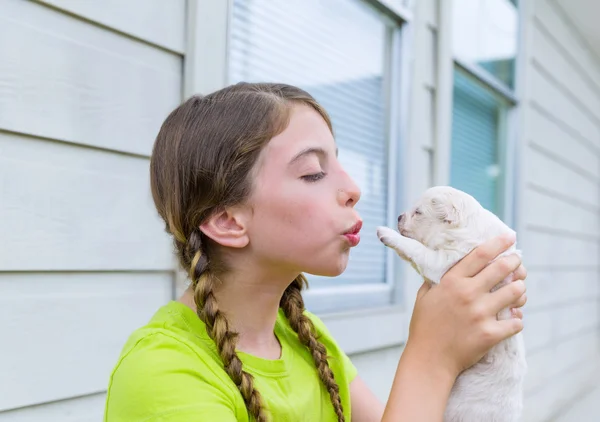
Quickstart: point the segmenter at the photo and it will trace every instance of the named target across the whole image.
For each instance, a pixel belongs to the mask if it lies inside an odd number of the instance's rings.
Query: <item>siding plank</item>
[[[597,182],[575,171],[569,167],[556,160],[554,156],[545,154],[541,151],[536,149],[530,148],[528,154],[528,160],[530,175],[530,182],[554,192],[557,192],[568,197],[576,198],[592,207],[598,207],[600,204],[600,193]],[[560,151],[556,151],[556,155],[560,155]]]
[[[170,243],[155,210],[150,193],[147,159],[134,157],[65,144],[0,133],[0,240],[0,270],[9,271],[37,270],[170,270],[174,267]]]
[[[185,0],[128,0],[125,8],[121,0],[104,0],[100,3],[92,1],[72,0],[36,0],[43,4],[45,3],[103,25],[182,54],[185,48]]]
[[[168,113],[181,101],[182,61],[180,57],[83,22],[36,3],[18,0],[4,0],[0,22],[0,46],[0,129],[149,156],[160,125]]]
[[[44,421],[48,422],[52,421],[69,422],[97,422],[101,420],[104,413],[104,409],[106,397],[106,393],[101,393],[88,396],[74,398],[72,399],[44,404],[2,412],[0,412],[0,422],[35,422]]]
[[[547,109],[552,110],[553,114],[560,120],[564,121],[567,125],[579,133],[585,138],[598,147],[600,144],[600,127],[598,126],[597,119],[593,120],[585,113],[567,96],[561,91],[560,87],[555,84],[542,72],[536,66],[530,66],[531,78],[531,88],[532,97],[536,103],[541,105]]]
[[[565,161],[570,163],[573,167],[578,167],[600,180],[600,149],[592,149],[578,138],[573,137],[570,133],[565,130],[553,120],[544,115],[533,106],[530,113],[528,113],[529,119],[528,123],[531,127],[531,132],[533,136],[531,140],[538,148],[548,150],[560,155]]]
[[[527,196],[527,205],[523,210],[521,218],[527,228],[538,227],[543,227],[549,230],[562,231],[569,231],[577,233],[582,233],[590,235],[600,235],[600,214],[581,207],[574,203],[554,198],[548,194],[529,189]]]
[[[525,265],[533,270],[539,270],[541,267],[549,270],[556,267],[565,267],[572,268],[581,267],[585,268],[597,264],[597,260],[600,253],[598,242],[589,240],[563,236],[558,234],[527,230],[525,234],[522,234],[523,239],[521,246],[523,250],[523,258]]]
[[[592,362],[594,357],[597,359],[599,350],[599,339],[598,335],[594,330],[560,343],[555,344],[535,354],[528,354],[527,358],[528,362],[528,371],[525,382],[525,393],[526,397],[534,394],[539,390],[544,388],[544,385],[554,382],[558,382],[570,372],[570,369],[576,367],[581,364],[585,365],[585,361]]]
[[[547,71],[551,73],[553,77],[561,81],[571,94],[584,104],[589,112],[597,113],[600,108],[600,88],[593,80],[589,78],[588,74],[583,72],[576,62],[570,61],[567,55],[563,48],[538,20],[532,29],[533,39],[536,48],[532,50],[532,54],[537,63]]]
[[[573,33],[573,29],[565,20],[558,8],[552,1],[545,0],[542,2],[538,2],[535,8],[536,20],[547,29],[570,55],[569,60],[577,64],[600,89],[600,66],[594,57],[593,53],[588,50],[586,46],[581,43]]]
[[[600,294],[600,285],[599,287],[600,274],[595,270],[563,271],[559,272],[548,269],[529,271],[526,282],[528,293],[528,299],[526,307],[526,314],[528,315],[538,310],[551,308],[559,304],[563,304],[571,302],[579,302],[585,299],[598,298]],[[528,265],[528,261],[525,257],[525,264]]]
[[[52,274],[30,273],[0,273],[0,306],[3,324],[3,342],[0,369],[3,381],[0,385],[0,410],[4,410],[101,392],[107,388],[110,373],[123,346],[131,331],[145,323],[161,305],[172,298],[172,275],[167,273],[56,273]]]
[[[552,345],[567,341],[571,338],[592,331],[598,324],[598,296],[588,298],[584,301],[575,301],[569,304],[548,309],[538,310],[527,309],[524,318],[525,330],[525,342],[527,351],[530,356],[543,352],[544,348],[552,347]]]
[[[600,375],[599,367],[600,367],[597,356],[589,356],[587,360],[582,362],[554,379],[548,379],[548,382],[535,392],[525,396],[524,405],[523,421],[532,422],[548,422],[562,408],[597,384],[597,380]],[[549,368],[551,368],[555,362],[551,360],[547,362]]]

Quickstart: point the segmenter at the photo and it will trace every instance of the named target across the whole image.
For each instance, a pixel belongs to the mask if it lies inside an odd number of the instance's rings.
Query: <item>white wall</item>
[[[523,103],[524,130],[522,137],[523,174],[520,213],[521,241],[529,271],[528,281],[529,299],[526,312],[526,341],[530,369],[526,385],[526,421],[544,421],[586,391],[589,383],[598,381],[599,345],[600,325],[598,303],[599,294],[600,186],[600,58],[593,56],[581,39],[577,29],[553,0],[536,0],[524,18],[528,29],[526,81]]]
[[[0,349],[0,421],[92,421],[101,419],[109,374],[127,337],[133,329],[145,323],[157,308],[172,297],[173,279],[170,245],[154,209],[149,191],[148,160],[159,125],[181,98],[184,39],[184,0],[130,0],[131,8],[116,0],[103,1],[103,9],[78,0],[27,1],[2,0],[0,19],[0,193],[0,320],[2,324],[2,345]]]

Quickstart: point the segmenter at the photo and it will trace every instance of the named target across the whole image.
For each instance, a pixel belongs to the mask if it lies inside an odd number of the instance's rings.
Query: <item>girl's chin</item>
[[[318,276],[329,277],[336,277],[342,274],[346,269],[348,264],[348,260],[346,256],[346,259],[341,259],[334,265],[329,265],[317,268],[312,268],[311,271],[304,271],[307,273]]]

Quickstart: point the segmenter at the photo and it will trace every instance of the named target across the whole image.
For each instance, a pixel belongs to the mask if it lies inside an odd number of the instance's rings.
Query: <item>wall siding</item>
[[[525,422],[547,421],[580,396],[597,379],[600,354],[599,286],[600,276],[600,69],[591,53],[581,42],[572,25],[552,0],[536,0],[530,14],[524,17],[529,28],[530,38],[526,68],[527,82],[523,103],[525,120],[524,142],[525,171],[523,201],[519,218],[521,225],[520,239],[524,254],[524,260],[530,271],[527,282],[529,300],[525,314],[525,337],[529,366],[525,389]]]
[[[80,397],[16,409],[0,413],[0,422],[35,422],[44,421],[77,422],[98,422],[102,420],[106,397],[106,393],[101,393]]]
[[[0,53],[4,59],[0,61],[0,127],[4,130],[147,156],[151,154],[151,148],[161,123],[171,109],[177,105],[181,97],[182,83],[182,57],[134,40],[31,1],[15,0],[4,0],[0,17],[0,39],[20,41],[0,43]],[[147,7],[152,8],[152,2],[148,2]]]
[[[4,322],[0,352],[0,422],[47,421],[85,422],[101,420],[109,375],[130,332],[145,323],[159,307],[173,297],[174,262],[170,244],[152,202],[149,183],[149,154],[161,122],[181,100],[185,21],[183,0],[134,0],[135,7],[123,7],[120,1],[108,1],[100,8],[92,2],[64,0],[33,1],[3,0],[0,18],[0,142],[0,320]]]

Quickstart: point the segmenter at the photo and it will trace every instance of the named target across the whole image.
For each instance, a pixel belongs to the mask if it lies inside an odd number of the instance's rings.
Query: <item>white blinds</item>
[[[348,270],[339,278],[334,280],[318,277],[309,277],[313,287],[329,284],[383,282],[385,278],[385,249],[375,235],[376,226],[386,224],[387,158],[385,79],[387,75],[385,54],[389,28],[379,14],[359,0],[234,0],[230,32],[229,81],[264,81],[289,83],[307,90],[327,109],[332,119],[341,162],[362,189],[362,197],[357,207],[364,221],[361,243],[352,251]]]

